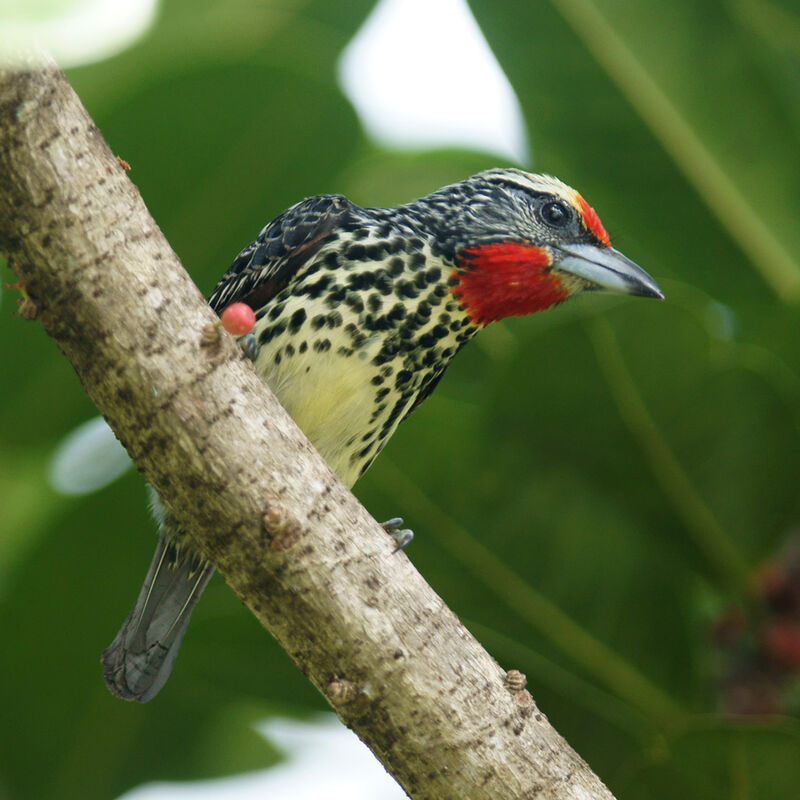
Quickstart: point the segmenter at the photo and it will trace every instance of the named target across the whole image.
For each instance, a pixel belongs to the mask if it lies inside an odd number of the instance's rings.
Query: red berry
[[[256,318],[253,309],[245,303],[238,302],[232,304],[225,308],[220,317],[222,324],[226,331],[236,336],[241,336],[250,332],[255,324]]]
[[[800,627],[795,623],[789,620],[775,620],[768,625],[763,634],[763,646],[769,656],[785,668],[793,670],[800,669]]]

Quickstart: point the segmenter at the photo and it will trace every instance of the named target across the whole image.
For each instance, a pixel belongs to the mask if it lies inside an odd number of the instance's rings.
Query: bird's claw
[[[396,550],[404,549],[413,539],[414,535],[413,531],[407,528],[402,528],[404,521],[402,517],[394,517],[380,524],[394,541],[396,545]]]
[[[238,342],[245,356],[254,363],[259,353],[259,346],[255,336],[252,332],[239,338]]]

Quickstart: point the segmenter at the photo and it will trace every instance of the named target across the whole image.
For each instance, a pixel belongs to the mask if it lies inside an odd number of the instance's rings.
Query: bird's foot
[[[402,528],[404,521],[402,517],[394,517],[380,524],[394,541],[396,545],[396,550],[403,549],[410,543],[414,537],[413,531],[407,528]]]
[[[255,362],[260,348],[255,336],[252,332],[239,338],[238,342],[245,356],[252,361]]]

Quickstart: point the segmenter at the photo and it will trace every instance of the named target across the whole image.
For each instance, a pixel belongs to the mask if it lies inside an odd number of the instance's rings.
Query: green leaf
[[[796,7],[775,0],[675,3],[568,0],[546,3],[472,0],[471,7],[520,98],[532,141],[536,169],[556,174],[578,188],[601,215],[615,245],[650,271],[666,291],[666,302],[587,296],[542,314],[492,325],[461,353],[435,392],[403,425],[356,491],[379,520],[402,513],[417,535],[407,553],[448,604],[472,626],[504,666],[525,671],[538,706],[619,796],[630,799],[792,796],[798,782],[796,722],[786,717],[756,728],[719,721],[721,660],[711,637],[715,617],[742,596],[742,576],[780,551],[800,519],[800,352],[796,300],[800,56]],[[43,472],[56,441],[95,413],[61,355],[37,325],[15,319],[10,289],[0,307],[4,391],[0,395],[0,485],[5,493],[0,539],[3,562],[0,625],[7,635],[0,659],[0,700],[9,723],[0,735],[0,790],[11,796],[108,798],[146,780],[217,774],[274,762],[275,754],[252,737],[250,725],[260,714],[300,715],[324,706],[313,688],[217,578],[197,608],[173,676],[157,700],[140,708],[107,695],[97,662],[134,600],[154,544],[141,480],[131,474],[91,498],[61,498],[49,490]],[[380,151],[368,144],[335,81],[335,60],[373,4],[299,0],[257,5],[241,0],[171,0],[147,38],[109,62],[70,71],[71,80],[194,277],[206,292],[263,224],[294,201],[320,192],[344,192],[363,205],[395,205],[494,164],[483,154],[447,150],[413,155]]]
[[[627,797],[648,797],[654,800],[682,800],[686,798],[702,798],[706,800],[729,800],[733,798],[791,797],[795,794],[800,776],[800,764],[796,758],[800,741],[800,731],[795,723],[751,725],[713,721],[704,722],[654,751],[643,764],[627,768],[631,771],[620,780],[620,795]]]

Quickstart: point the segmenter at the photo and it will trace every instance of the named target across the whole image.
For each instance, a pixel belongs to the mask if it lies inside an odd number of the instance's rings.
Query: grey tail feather
[[[137,600],[114,640],[102,655],[103,677],[111,692],[122,699],[146,702],[156,695],[168,679],[193,609],[214,571],[214,567],[193,550],[161,535],[152,562]]]

